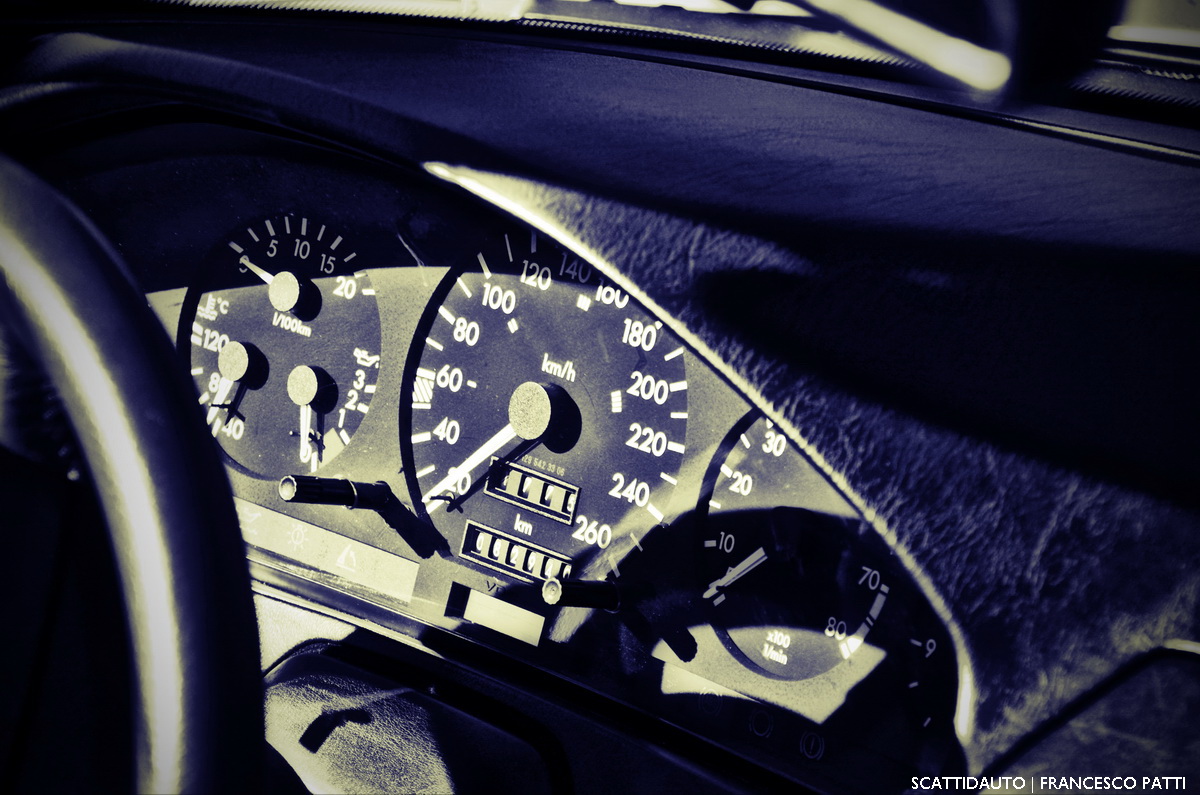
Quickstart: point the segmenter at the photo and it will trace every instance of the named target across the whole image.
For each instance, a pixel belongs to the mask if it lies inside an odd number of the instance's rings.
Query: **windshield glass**
[[[586,0],[378,0],[367,2],[337,0],[186,0],[188,5],[343,11],[546,25],[575,25],[686,38],[908,68],[987,100],[1008,91],[1016,81],[1046,83],[1101,57],[1146,57],[1190,61],[1200,51],[1200,5],[1184,0],[1130,0],[1110,2],[1062,2],[1050,10],[1019,0],[987,0],[953,5],[925,0]]]

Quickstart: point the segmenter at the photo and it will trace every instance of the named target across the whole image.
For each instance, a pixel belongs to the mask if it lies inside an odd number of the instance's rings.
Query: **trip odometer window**
[[[536,233],[512,233],[480,252],[474,261],[447,274],[424,317],[407,366],[403,393],[410,419],[408,436],[402,440],[405,472],[414,504],[466,559],[527,582],[577,576],[585,565],[601,575],[616,566],[614,541],[629,537],[634,543],[667,516],[685,449],[687,394],[684,347],[674,335],[592,267]]]

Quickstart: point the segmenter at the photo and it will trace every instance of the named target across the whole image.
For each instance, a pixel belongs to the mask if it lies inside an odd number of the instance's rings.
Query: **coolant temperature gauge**
[[[292,214],[259,220],[229,236],[213,253],[199,283],[189,291],[181,318],[179,345],[188,353],[204,416],[215,439],[235,465],[255,476],[271,479],[296,472],[315,473],[342,452],[372,408],[380,359],[380,328],[375,294],[365,260],[350,239],[316,219]]]

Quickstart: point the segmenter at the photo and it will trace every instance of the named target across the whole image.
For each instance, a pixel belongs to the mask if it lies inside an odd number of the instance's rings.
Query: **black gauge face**
[[[475,261],[448,274],[419,329],[419,342],[410,356],[404,391],[411,432],[403,440],[406,473],[414,502],[466,558],[524,581],[608,573],[607,555],[615,540],[631,535],[635,542],[667,515],[683,455],[688,410],[684,348],[673,334],[587,264],[535,233],[512,233],[481,252]]]
[[[196,307],[181,318],[180,343],[190,351],[191,368],[208,426],[228,457],[241,468],[264,479],[295,473],[314,473],[331,462],[345,448],[372,407],[380,358],[380,323],[365,255],[360,257],[352,239],[315,219],[296,214],[259,220],[233,234],[216,251],[185,306]]]

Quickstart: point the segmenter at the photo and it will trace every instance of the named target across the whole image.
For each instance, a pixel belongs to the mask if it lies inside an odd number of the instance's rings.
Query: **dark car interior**
[[[1049,792],[1060,777],[1093,777],[1075,789],[1180,789],[1200,774],[1200,465],[1194,370],[1200,358],[1200,21],[1189,3],[1038,4],[995,0],[953,11],[931,3],[830,0],[632,4],[595,0],[369,2],[7,3],[0,14],[0,536],[8,546],[6,691],[0,705],[6,791],[883,793],[948,788]]]

